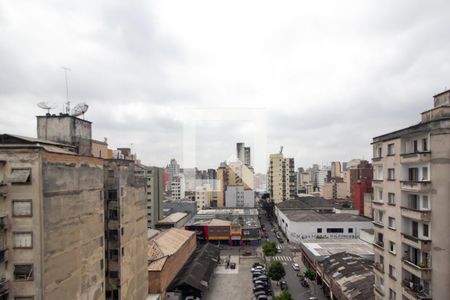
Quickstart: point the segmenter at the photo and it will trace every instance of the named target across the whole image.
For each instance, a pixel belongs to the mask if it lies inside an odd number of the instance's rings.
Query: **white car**
[[[294,263],[293,262],[292,267],[295,271],[299,271],[300,270],[300,266],[296,263]]]

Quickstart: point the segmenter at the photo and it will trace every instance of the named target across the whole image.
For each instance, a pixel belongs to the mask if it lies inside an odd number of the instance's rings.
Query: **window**
[[[422,151],[424,152],[428,151],[428,142],[427,138],[423,138],[422,141]]]
[[[353,233],[353,228],[348,228],[348,233]]]
[[[415,194],[411,194],[409,195],[408,196],[408,207],[414,209],[419,209],[419,196]]]
[[[392,143],[393,144],[388,144],[387,149],[388,155],[393,155],[395,154],[395,150],[394,146],[396,146]]]
[[[418,181],[419,179],[418,168],[409,168],[408,171],[408,180],[411,181]]]
[[[13,200],[12,205],[13,203],[13,213],[12,213],[14,217],[28,217],[32,216],[32,200]]]
[[[108,190],[107,193],[107,200],[117,200],[117,190]]]
[[[121,227],[121,234],[123,237],[124,233],[124,227]]]
[[[422,208],[427,210],[428,208],[429,210],[429,200],[427,195],[423,195],[422,198]]]
[[[115,209],[110,209],[109,212],[109,219],[112,220],[118,220],[118,211]]]
[[[429,225],[427,224],[423,224],[423,236],[425,237],[429,237]]]
[[[388,171],[388,180],[395,180],[395,169],[393,168],[389,168]]]
[[[16,264],[18,265],[14,265],[14,279],[17,280],[29,280],[27,281],[33,280],[33,265],[31,264]]]
[[[396,271],[394,266],[390,265],[389,266],[389,275],[394,278],[396,278]]]
[[[317,233],[322,233],[322,228],[317,228]]]
[[[11,174],[9,178],[9,181],[13,184],[31,184],[31,169],[29,168],[25,168],[27,169],[12,169]]]
[[[343,228],[327,228],[327,233],[342,233],[344,232]]]
[[[104,261],[102,258],[100,261],[100,269],[103,270],[104,268]]]
[[[416,153],[418,152],[418,142],[419,141],[415,140],[413,142],[413,152]]]
[[[395,205],[395,193],[388,193],[388,204],[393,205]]]
[[[32,248],[32,232],[14,232],[13,234],[14,244],[14,248]]]
[[[377,215],[377,219],[378,223],[383,223],[383,215],[384,217],[383,211],[378,210],[377,213],[378,211]]]
[[[388,220],[388,226],[393,229],[397,228],[396,227],[396,222],[395,218],[391,217],[389,217]]]
[[[396,292],[394,290],[390,289],[389,292],[389,300],[396,300]]]
[[[116,249],[110,249],[109,252],[109,258],[113,261],[118,261],[119,259],[119,251]]]
[[[382,157],[382,149],[381,144],[379,147],[378,145],[377,152],[377,157],[380,158]]]
[[[378,199],[379,201],[383,201],[383,190],[381,189],[379,189],[378,194]]]
[[[122,247],[121,250],[121,255],[124,256],[124,247]],[[244,233],[245,235],[245,230]],[[247,233],[248,235],[248,232]]]
[[[116,271],[109,271],[109,277],[112,278],[117,278],[119,277],[119,273]]]
[[[422,181],[427,181],[428,179],[428,167],[422,167]]]
[[[391,253],[396,254],[396,243],[391,241],[389,243],[389,250]]]
[[[114,177],[114,170],[108,170],[107,177],[111,177],[109,178]]]

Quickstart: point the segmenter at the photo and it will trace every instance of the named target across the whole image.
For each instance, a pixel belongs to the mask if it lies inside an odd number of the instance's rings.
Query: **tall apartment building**
[[[65,145],[46,140],[3,134],[0,139],[0,299],[104,299],[105,291],[104,232],[103,189],[103,164],[102,159],[77,154],[78,147]],[[71,124],[73,120],[65,120]]]
[[[268,190],[270,195],[270,199],[275,203],[279,203],[285,200],[296,198],[295,197],[297,193],[296,182],[296,178],[293,158],[284,158],[282,152],[277,154],[270,154],[270,162],[268,174]]]
[[[364,195],[367,193],[373,193],[372,185],[373,171],[372,165],[366,160],[361,160],[358,165],[352,166],[348,169],[349,175],[350,195],[352,203],[352,207],[358,211],[360,215],[364,215]]]
[[[135,175],[135,161],[127,160],[104,160],[104,189],[105,225],[106,281],[106,299],[116,300],[125,299],[145,299],[148,289],[148,282],[142,279],[147,278],[147,205],[146,188],[144,178]]]
[[[151,167],[140,164],[135,166],[135,171],[136,175],[144,179],[146,184],[147,202],[147,228],[151,228],[154,229],[157,222],[163,218],[163,202],[164,198],[163,194],[164,186],[163,180],[164,172],[164,168],[155,167]]]
[[[180,200],[184,198],[185,198],[185,179],[182,173],[177,175],[173,176],[171,183],[171,193],[172,199],[176,200]]]
[[[449,237],[450,221],[450,90],[434,96],[434,108],[421,113],[421,123],[373,138],[373,159],[374,177],[373,181],[374,197],[372,204],[374,212],[374,225],[375,279],[374,292],[377,299],[448,299],[450,292],[450,241]]]
[[[331,177],[341,177],[341,163],[338,161],[333,161],[335,162],[331,162]]]
[[[171,159],[169,164],[167,165],[168,175],[168,183],[170,189],[173,177],[180,174],[180,166],[177,162],[176,159]]]
[[[249,167],[251,166],[251,148],[249,147],[245,147],[245,143],[244,143],[241,142],[236,144],[237,154],[237,159]]]

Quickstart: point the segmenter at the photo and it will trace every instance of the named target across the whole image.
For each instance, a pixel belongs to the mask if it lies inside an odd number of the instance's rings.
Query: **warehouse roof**
[[[326,208],[327,209],[332,209],[335,207],[341,207],[341,206],[334,204],[331,200],[327,200],[321,197],[309,196],[305,197],[301,197],[291,200],[286,200],[275,205],[282,211],[293,209],[301,209],[306,210]]]
[[[287,210],[282,212],[290,221],[297,222],[370,222],[372,221],[368,218],[353,214],[347,213],[328,213],[318,212],[314,210],[302,210]]]
[[[372,261],[368,260],[356,255],[346,252],[342,252],[330,256],[322,261],[320,265],[326,281],[334,281],[334,284],[330,284],[333,294],[338,295],[345,295],[346,299],[365,300],[369,300],[374,299],[373,289],[374,281],[373,265]]]

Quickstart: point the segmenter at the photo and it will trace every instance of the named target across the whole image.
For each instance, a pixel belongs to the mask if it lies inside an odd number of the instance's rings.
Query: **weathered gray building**
[[[163,178],[164,169],[157,167],[150,167],[138,164],[135,169],[136,176],[143,178],[145,181],[146,186],[147,204],[146,203],[147,211],[147,227],[154,229],[157,222],[163,218],[163,198],[164,200],[163,191],[164,191]]]
[[[0,240],[1,247],[0,293],[4,299],[17,299],[21,297],[32,297],[29,299],[104,299],[104,215],[102,195],[103,187],[103,164],[101,159],[77,155],[72,147],[47,141],[4,134],[0,136],[0,203],[2,232]],[[4,264],[7,260],[8,268]]]

